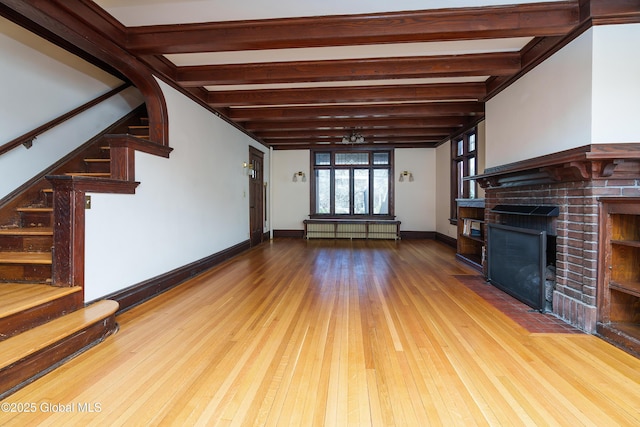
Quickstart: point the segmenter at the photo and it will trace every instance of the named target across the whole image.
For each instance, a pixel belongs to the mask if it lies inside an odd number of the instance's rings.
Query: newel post
[[[85,214],[85,190],[77,188],[72,177],[68,176],[54,176],[46,178],[53,184],[53,239],[52,262],[52,284],[59,287],[84,286]]]

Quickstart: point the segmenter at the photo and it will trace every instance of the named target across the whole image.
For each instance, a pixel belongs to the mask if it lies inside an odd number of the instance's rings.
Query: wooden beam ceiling
[[[469,52],[447,51],[404,56],[399,55],[344,58],[296,59],[296,50],[377,45],[402,47],[404,43],[467,43],[474,40],[492,41],[525,37],[543,47],[545,40],[551,40],[553,45],[579,24],[580,9],[577,1],[477,8],[458,8],[409,12],[185,24],[179,25],[157,25],[127,28],[127,48],[152,64],[161,63],[172,80],[263,143],[276,149],[296,148],[339,143],[344,135],[357,128],[368,144],[435,147],[466,127],[474,125],[484,117],[484,99],[499,90],[523,70],[523,50],[487,48]],[[211,60],[211,53],[245,54],[240,61]],[[273,60],[255,60],[256,52],[265,49],[273,54]],[[283,50],[292,55],[294,59],[278,60]],[[183,54],[196,54],[185,60]]]
[[[550,36],[564,35],[574,28],[579,18],[579,7],[576,1],[476,8],[466,8],[354,15],[274,19],[255,21],[246,21],[147,26],[130,28],[126,47],[139,54],[153,54],[230,51],[331,46],[367,45],[385,43],[396,43],[519,37]]]
[[[586,29],[595,24],[640,22],[640,0],[577,0],[472,8],[455,8],[420,11],[221,22],[183,23],[127,28],[95,3],[84,0],[0,0],[3,5],[127,74],[135,65],[137,74],[141,65],[193,98],[260,142],[275,149],[308,148],[338,144],[342,136],[355,129],[362,133],[368,145],[398,147],[435,147],[484,118],[484,102],[501,91]],[[407,46],[415,48],[412,54],[404,53]]]

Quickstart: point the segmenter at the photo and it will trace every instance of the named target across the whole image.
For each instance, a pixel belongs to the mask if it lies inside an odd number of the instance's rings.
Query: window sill
[[[309,218],[315,220],[320,220],[324,219],[331,220],[361,220],[365,221],[388,220],[395,220],[395,216],[391,215],[319,215],[309,215]]]

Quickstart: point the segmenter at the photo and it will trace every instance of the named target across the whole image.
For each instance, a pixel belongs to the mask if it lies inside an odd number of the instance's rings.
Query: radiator
[[[338,223],[336,226],[336,238],[356,238],[363,239],[367,237],[367,224],[363,223]]]
[[[335,223],[313,223],[306,225],[306,238],[335,238]]]
[[[316,238],[363,239],[399,239],[399,221],[368,221],[364,220],[360,221],[322,220],[305,220],[305,237],[308,239]]]
[[[371,223],[367,226],[369,227],[368,234],[368,238],[373,239],[397,239],[399,234],[399,224],[393,223]]]

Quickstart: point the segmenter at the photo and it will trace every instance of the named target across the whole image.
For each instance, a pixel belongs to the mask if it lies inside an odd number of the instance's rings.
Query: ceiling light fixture
[[[341,143],[344,144],[362,144],[365,142],[365,138],[359,133],[358,133],[354,130],[352,130],[350,135],[346,135],[342,138]]]

